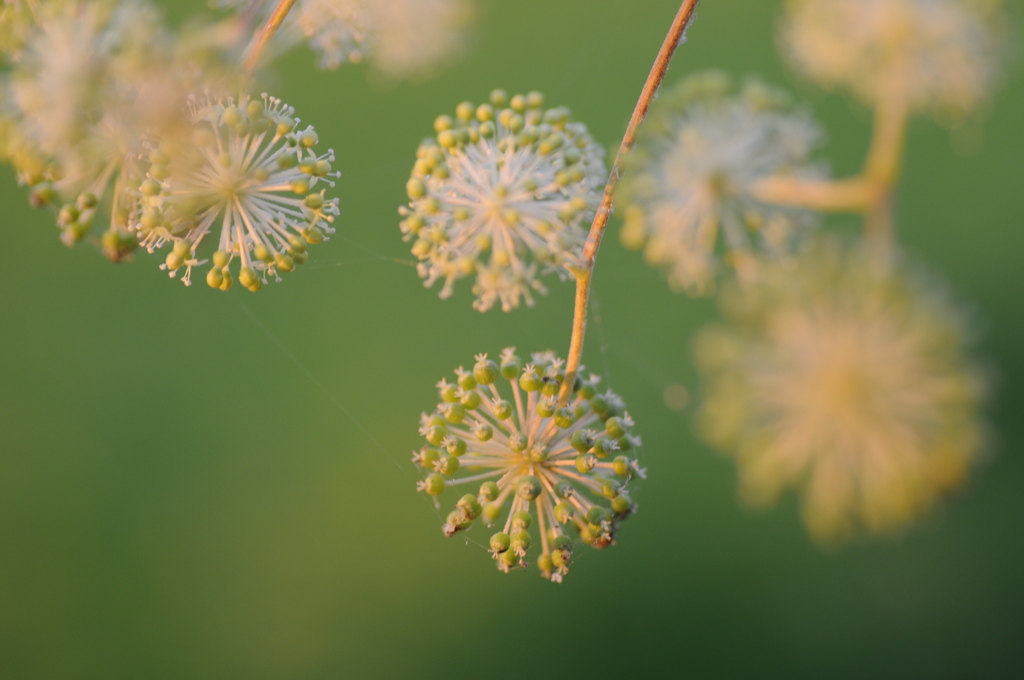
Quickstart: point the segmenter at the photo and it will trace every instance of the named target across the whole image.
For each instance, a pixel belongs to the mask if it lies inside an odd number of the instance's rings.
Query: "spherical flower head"
[[[937,109],[959,117],[983,103],[997,78],[1004,51],[1002,28],[1007,24],[998,0],[790,0],[779,32],[782,49],[797,70],[825,87],[845,87],[870,106],[885,98],[902,97],[915,110]]]
[[[422,414],[420,432],[427,444],[412,456],[425,475],[418,488],[436,499],[449,490],[459,497],[441,529],[449,537],[480,523],[495,527],[488,544],[499,569],[505,572],[524,566],[531,550],[542,576],[558,583],[568,571],[575,548],[573,534],[593,548],[602,549],[613,543],[619,523],[636,509],[628,493],[629,484],[646,473],[635,460],[640,438],[632,434],[634,424],[617,394],[597,390],[598,379],[577,380],[563,406],[558,399],[565,379],[564,362],[551,352],[537,353],[526,363],[508,347],[496,361],[479,354],[471,370],[457,369],[454,380],[438,382],[440,401],[433,414]]]
[[[707,440],[737,459],[741,495],[756,506],[770,503],[786,487],[802,496],[804,522],[814,538],[825,542],[841,539],[858,530],[886,532],[901,528],[929,510],[943,494],[962,483],[971,464],[978,460],[983,430],[978,415],[983,383],[966,355],[968,331],[963,320],[940,295],[934,283],[908,273],[906,262],[877,260],[858,249],[845,250],[834,241],[812,247],[795,262],[766,270],[757,286],[731,290],[723,298],[723,310],[729,325],[712,327],[697,337],[696,360],[706,382],[706,397],[699,420]]]
[[[332,224],[339,211],[337,198],[327,198],[321,184],[334,187],[333,152],[318,153],[319,139],[313,127],[302,128],[293,108],[266,94],[257,99],[244,94],[241,98],[207,96],[194,98],[190,103],[192,124],[185,135],[153,140],[148,157],[149,169],[138,190],[140,206],[132,221],[141,242],[150,252],[166,245],[171,249],[162,267],[190,285],[192,268],[207,262],[198,251],[209,234],[217,232],[216,244],[211,244],[206,282],[212,287],[227,291],[233,280],[230,264],[237,260],[239,283],[254,292],[271,277],[280,281],[281,274],[290,272],[308,259],[307,247],[327,239],[334,231]]]
[[[455,116],[440,116],[435,122],[436,136],[422,143],[407,187],[410,203],[401,209],[404,238],[414,242],[412,251],[420,261],[418,271],[428,287],[442,280],[441,298],[451,296],[456,280],[475,275],[475,308],[484,312],[497,303],[507,312],[524,302],[533,305],[533,292],[546,292],[538,276],[553,271],[566,280],[585,239],[584,227],[594,216],[606,178],[602,148],[593,141],[584,124],[573,122],[566,108],[543,109],[543,97],[538,93],[509,97],[502,91],[493,92],[489,103],[478,106],[466,101],[457,107]]]
[[[666,267],[672,289],[700,295],[711,290],[724,261],[743,278],[753,278],[759,260],[775,258],[790,251],[796,241],[818,222],[816,214],[806,210],[769,205],[756,199],[753,186],[762,179],[781,176],[814,177],[825,174],[810,158],[822,134],[808,114],[792,109],[785,94],[752,80],[735,92],[729,77],[713,71],[692,77],[665,93],[653,106],[651,115],[641,132],[636,150],[627,157],[619,201],[624,210],[625,223],[621,235],[626,247],[644,250],[646,259],[653,265]]]

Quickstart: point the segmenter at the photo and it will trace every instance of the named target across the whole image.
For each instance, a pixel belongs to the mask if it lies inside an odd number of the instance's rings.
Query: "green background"
[[[480,3],[478,30],[465,59],[426,84],[382,85],[360,66],[319,73],[309,52],[300,48],[280,62],[274,90],[337,151],[343,214],[336,239],[313,250],[310,265],[254,296],[238,286],[228,294],[170,281],[145,254],[116,267],[87,246],[64,249],[47,214],[32,211],[8,168],[0,169],[0,203],[7,242],[0,272],[0,678],[678,677],[893,678],[1024,677],[1024,388],[1021,256],[1024,252],[1024,80],[1015,62],[973,144],[923,119],[913,125],[899,207],[899,237],[955,289],[981,329],[981,349],[998,386],[990,407],[993,451],[966,491],[905,535],[821,551],[806,538],[792,498],[766,512],[750,512],[736,502],[734,468],[693,437],[692,414],[667,409],[661,394],[670,383],[695,387],[688,346],[694,331],[714,316],[714,304],[671,294],[662,277],[610,235],[595,272],[596,310],[584,360],[624,396],[644,438],[642,457],[651,474],[637,494],[641,512],[623,526],[617,546],[601,553],[581,549],[564,585],[547,583],[532,568],[504,577],[479,545],[441,537],[439,515],[414,487],[418,415],[436,403],[435,382],[480,351],[568,349],[572,289],[558,285],[532,309],[482,315],[472,310],[467,284],[448,302],[421,286],[399,235],[396,216],[416,146],[436,117],[464,99],[482,100],[493,87],[545,91],[551,104],[567,104],[606,146],[615,146],[676,6],[675,0],[521,0]],[[806,98],[830,133],[826,153],[838,175],[856,171],[867,144],[869,115],[843,97],[820,92],[788,75],[773,48],[779,1],[707,0],[669,76],[670,83],[706,66],[762,75]],[[173,3],[176,19],[201,2]]]

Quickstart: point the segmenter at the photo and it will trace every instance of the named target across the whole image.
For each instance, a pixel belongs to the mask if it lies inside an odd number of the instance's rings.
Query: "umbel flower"
[[[786,487],[803,496],[803,520],[814,538],[823,541],[842,539],[860,529],[883,533],[901,528],[930,509],[943,494],[959,486],[979,454],[983,437],[978,412],[983,390],[979,374],[965,355],[968,333],[963,320],[940,294],[933,282],[906,273],[906,262],[873,260],[861,249],[846,250],[832,241],[807,250],[797,261],[765,271],[758,285],[723,295],[723,311],[730,325],[710,327],[697,337],[695,358],[707,385],[700,421],[706,439],[737,459],[741,496],[754,505],[769,505]]]
[[[335,231],[331,224],[339,212],[337,198],[325,198],[325,189],[315,189],[321,182],[334,187],[333,152],[317,153],[319,138],[312,127],[302,128],[293,108],[265,94],[261,98],[201,97],[190,101],[192,125],[185,135],[153,140],[148,157],[149,170],[139,189],[141,207],[134,223],[141,244],[151,252],[166,245],[171,246],[163,267],[174,277],[183,270],[182,281],[190,286],[192,267],[206,263],[197,252],[209,233],[218,233],[206,279],[209,286],[227,291],[233,281],[229,263],[239,260],[238,281],[251,291],[257,291],[270,275],[276,279],[308,260],[307,245],[318,244]]]
[[[645,258],[653,265],[666,267],[672,289],[698,295],[711,289],[724,259],[745,279],[753,278],[758,261],[789,252],[797,238],[818,222],[816,214],[806,210],[763,203],[754,196],[754,185],[760,180],[778,176],[817,177],[824,173],[810,158],[822,134],[808,114],[793,110],[784,93],[752,80],[735,92],[729,77],[715,71],[691,77],[665,93],[656,102],[634,152],[627,157],[619,204],[624,207],[625,224],[620,236],[627,247],[644,250]]]
[[[333,70],[344,64],[368,61],[377,71],[390,78],[413,78],[428,75],[458,52],[463,43],[463,32],[471,17],[470,4],[465,0],[298,0],[280,35],[279,43],[305,41],[320,56],[319,67]],[[233,7],[252,16],[267,17],[278,3],[271,0],[214,0],[214,6]]]
[[[593,218],[606,178],[602,148],[593,141],[584,124],[573,122],[567,108],[544,109],[540,92],[510,97],[500,89],[491,94],[490,103],[476,106],[466,101],[458,106],[454,117],[444,115],[435,120],[436,136],[422,142],[407,188],[410,204],[399,211],[405,218],[400,225],[406,240],[414,240],[412,252],[420,261],[418,271],[428,287],[441,280],[440,297],[449,298],[458,279],[475,275],[475,309],[486,311],[499,301],[504,312],[519,306],[522,301],[532,306],[534,292],[547,292],[538,277],[544,272],[557,272],[564,280],[585,239],[584,225]]]
[[[143,177],[143,136],[148,132],[178,127],[187,91],[201,78],[212,79],[218,71],[214,63],[194,61],[182,45],[176,46],[162,26],[157,12],[148,2],[83,2],[71,1],[33,4],[32,21],[8,82],[2,86],[4,103],[0,105],[0,127],[7,129],[0,153],[15,167],[20,183],[30,186],[33,205],[55,207],[62,240],[69,246],[91,234],[100,213],[110,215],[100,240],[104,253],[114,261],[127,257],[138,243],[129,228],[129,216],[137,203],[136,190]]]
[[[782,46],[795,68],[823,86],[848,88],[869,106],[889,97],[905,97],[909,106],[919,110],[938,108],[958,115],[969,111],[985,100],[997,77],[1003,50],[1001,27],[1006,25],[998,0],[790,0],[779,31]]]
[[[422,414],[420,432],[427,442],[412,458],[428,474],[417,488],[436,498],[452,487],[465,489],[441,529],[449,537],[467,529],[477,520],[499,529],[489,540],[490,552],[503,572],[526,565],[525,557],[539,536],[538,567],[543,577],[559,582],[568,571],[575,544],[566,528],[572,527],[586,545],[600,549],[613,543],[618,524],[636,509],[626,489],[632,479],[646,476],[634,457],[641,440],[632,434],[633,423],[620,397],[611,391],[598,392],[598,378],[578,379],[564,406],[559,406],[559,394],[564,380],[563,361],[550,352],[534,354],[525,366],[512,347],[502,351],[499,364],[480,354],[471,372],[459,367],[452,382],[443,379],[438,385],[441,400],[433,414]]]

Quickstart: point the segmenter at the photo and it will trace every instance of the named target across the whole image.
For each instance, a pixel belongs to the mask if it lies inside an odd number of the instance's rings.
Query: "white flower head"
[[[37,205],[55,205],[62,238],[69,246],[91,233],[100,211],[111,216],[100,241],[106,256],[116,260],[126,257],[137,243],[128,231],[128,215],[135,201],[134,190],[142,179],[141,165],[143,134],[179,122],[178,111],[199,70],[176,58],[171,40],[152,5],[140,0],[114,4],[106,2],[59,2],[39,4],[34,11],[35,23],[28,34],[12,74],[2,114],[10,134],[4,154],[16,168],[21,182],[32,187],[32,202]]]
[[[766,204],[755,198],[754,185],[760,180],[775,176],[813,177],[824,173],[810,158],[821,137],[820,129],[806,113],[793,110],[784,94],[753,80],[734,93],[729,77],[712,72],[691,77],[660,97],[641,133],[636,150],[627,157],[619,202],[625,209],[622,239],[629,248],[644,248],[649,263],[667,268],[671,287],[698,295],[711,288],[724,260],[746,278],[752,277],[757,261],[789,252],[795,240],[818,222],[815,212]]]
[[[172,247],[163,266],[174,277],[183,270],[182,280],[189,286],[192,267],[206,262],[197,251],[211,233],[216,234],[206,281],[212,287],[227,291],[233,279],[228,265],[238,259],[238,279],[248,290],[257,291],[270,275],[276,279],[308,260],[307,245],[321,242],[334,232],[332,224],[339,211],[337,198],[327,198],[318,185],[334,186],[333,151],[317,153],[319,138],[312,127],[302,128],[293,108],[272,97],[194,97],[190,105],[193,124],[185,135],[153,140],[147,176],[139,188],[141,206],[133,222],[141,244],[151,252],[165,245]]]
[[[1001,32],[1007,20],[999,10],[999,0],[790,0],[779,31],[783,50],[797,70],[826,87],[845,87],[870,106],[885,97],[906,97],[908,105],[918,110],[939,109],[961,116],[983,102],[997,78],[1004,51]]]
[[[278,37],[278,42],[294,44],[305,40],[319,56],[321,69],[335,69],[346,63],[369,62],[377,72],[394,79],[415,78],[429,75],[438,67],[458,53],[463,45],[465,28],[472,16],[471,6],[467,0],[298,0]],[[263,18],[268,17],[278,4],[269,0],[214,0],[213,4],[222,8],[231,7],[243,12]]]
[[[839,540],[861,529],[883,533],[901,528],[931,508],[945,493],[959,485],[980,453],[983,429],[978,414],[984,384],[965,353],[969,334],[962,318],[937,291],[934,282],[909,274],[906,261],[876,261],[859,249],[846,251],[833,241],[809,249],[795,261],[769,268],[756,284],[723,295],[723,309],[729,325],[707,328],[696,340],[696,359],[706,383],[700,422],[705,438],[737,460],[741,493],[748,502],[765,506],[789,487],[802,497],[804,522],[816,540]]]
[[[538,93],[509,97],[502,91],[494,92],[490,104],[475,106],[467,101],[458,106],[455,117],[441,116],[434,122],[437,135],[421,144],[407,190],[411,203],[399,211],[405,218],[400,225],[407,240],[414,240],[413,252],[420,260],[418,271],[428,287],[442,280],[441,298],[451,296],[456,280],[475,275],[475,308],[484,312],[499,302],[504,312],[533,301],[533,293],[546,291],[538,277],[549,270],[567,279],[568,269],[574,262],[585,239],[585,230],[600,202],[606,178],[602,148],[593,141],[585,125],[572,121],[566,108],[543,109],[543,97]]]
[[[635,456],[641,440],[630,432],[634,425],[619,397],[612,392],[598,393],[595,380],[578,380],[565,406],[558,406],[564,375],[564,362],[549,351],[532,355],[532,362],[524,364],[511,347],[502,352],[499,364],[479,354],[471,372],[458,368],[455,381],[438,383],[440,402],[433,414],[422,414],[419,432],[427,442],[412,458],[427,474],[416,487],[436,498],[449,488],[469,485],[441,528],[448,537],[469,529],[478,519],[499,529],[488,541],[492,556],[503,573],[526,565],[525,558],[539,536],[540,553],[536,563],[543,577],[559,583],[568,572],[575,546],[569,530],[593,548],[602,549],[613,543],[619,523],[637,509],[627,490],[631,481],[646,476]]]

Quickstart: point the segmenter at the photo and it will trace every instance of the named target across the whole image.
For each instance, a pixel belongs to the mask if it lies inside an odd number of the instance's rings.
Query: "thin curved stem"
[[[566,405],[577,376],[582,356],[586,327],[593,269],[614,204],[614,197],[623,172],[622,161],[635,146],[638,132],[647,115],[670,64],[676,50],[683,40],[687,29],[693,19],[700,0],[683,0],[679,10],[660,49],[637,103],[614,161],[604,192],[601,204],[596,214],[583,250],[581,260],[574,269],[576,280],[576,294],[572,334],[566,366],[566,374],[560,395],[560,404]]]
[[[289,12],[297,0],[280,0],[276,8],[253,39],[245,53],[243,64],[243,70],[247,73],[252,74],[258,66],[262,55],[273,36],[283,23]]]

